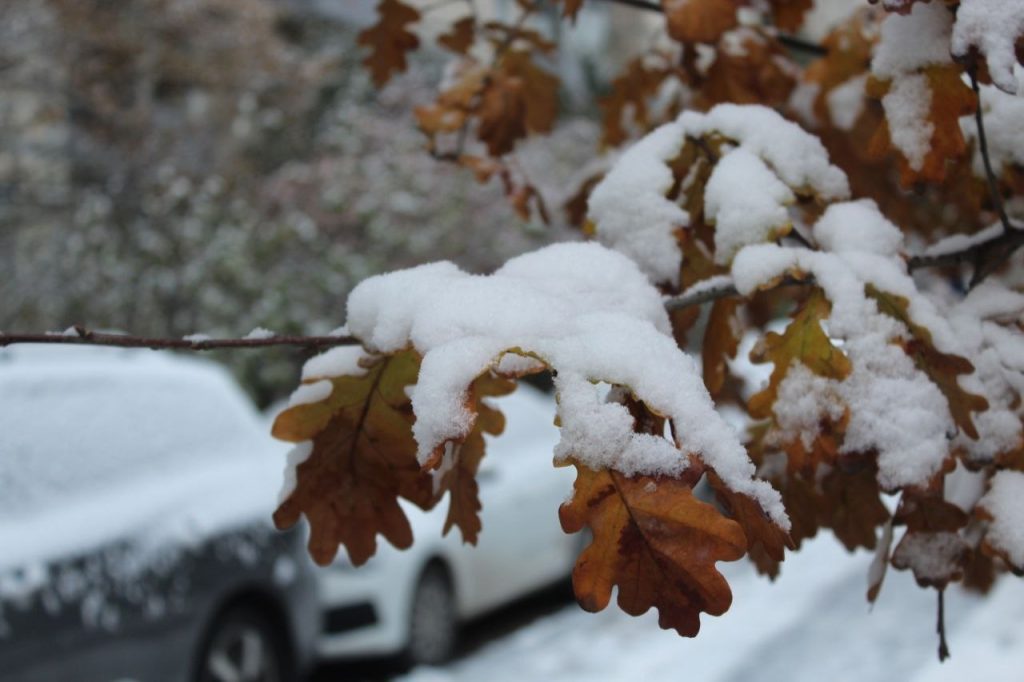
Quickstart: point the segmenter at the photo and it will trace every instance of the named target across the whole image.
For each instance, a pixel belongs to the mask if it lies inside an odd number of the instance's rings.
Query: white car
[[[284,463],[284,449],[265,431],[251,403],[226,371],[212,362],[146,351],[18,346],[0,351],[0,676],[6,682],[104,682],[133,679],[149,682],[284,682],[297,679],[308,665],[319,626],[315,584],[301,531],[280,534],[269,524]]]
[[[342,549],[337,560],[318,574],[323,628],[316,650],[322,660],[331,660],[400,654],[412,663],[437,664],[452,655],[460,623],[569,577],[583,537],[562,533],[558,518],[558,506],[570,496],[575,469],[552,467],[552,452],[558,440],[554,400],[525,383],[511,395],[495,401],[506,417],[506,430],[500,437],[490,438],[479,475],[482,528],[477,547],[464,544],[456,527],[444,538],[441,534],[448,500],[444,500],[428,514],[411,505],[403,506],[411,522],[415,538],[412,548],[401,552],[379,538],[378,553],[360,568],[352,567]]]

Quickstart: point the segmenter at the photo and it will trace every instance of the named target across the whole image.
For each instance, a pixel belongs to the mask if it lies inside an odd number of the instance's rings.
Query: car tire
[[[458,622],[455,605],[454,592],[449,574],[441,564],[430,564],[422,573],[414,591],[410,606],[408,641],[404,657],[408,665],[437,665],[447,662],[455,653],[458,637]]]
[[[199,650],[195,668],[194,681],[199,682],[293,682],[297,679],[285,639],[278,626],[260,610],[245,605],[229,608],[215,620]]]

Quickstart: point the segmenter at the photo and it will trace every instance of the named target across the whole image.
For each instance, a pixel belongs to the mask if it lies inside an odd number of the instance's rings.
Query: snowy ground
[[[870,610],[864,598],[869,554],[849,555],[829,536],[805,545],[800,552],[786,559],[782,576],[773,584],[757,575],[744,563],[723,566],[733,588],[734,602],[729,612],[721,618],[704,617],[700,635],[692,641],[659,629],[653,612],[634,619],[613,608],[592,616],[571,605],[475,652],[445,668],[419,668],[402,678],[403,682],[573,682],[628,681],[771,682],[844,682],[930,682],[977,679],[993,682],[1019,680],[1024,669],[1024,583],[1012,577],[1004,577],[987,600],[952,589],[946,599],[947,623],[952,659],[940,665],[936,659],[937,638],[934,631],[936,602],[934,591],[918,589],[909,575],[890,570],[877,605]]]

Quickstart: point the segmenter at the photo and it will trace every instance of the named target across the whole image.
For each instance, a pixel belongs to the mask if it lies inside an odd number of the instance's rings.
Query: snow
[[[212,338],[210,335],[203,333],[192,333],[194,334],[187,335],[183,337],[183,340],[192,343],[198,343],[208,341]]]
[[[934,127],[929,118],[932,101],[932,94],[927,77],[921,74],[910,74],[896,78],[882,100],[892,143],[903,155],[912,169],[920,170],[930,149]]]
[[[891,82],[889,91],[882,99],[893,145],[904,155],[912,169],[920,170],[929,149],[934,127],[928,119],[932,95],[927,77],[922,72],[926,67],[951,63],[949,44],[953,21],[951,12],[941,3],[913,3],[910,14],[890,14],[882,24],[880,40],[871,63],[873,77]]]
[[[739,246],[771,236],[788,223],[783,207],[794,200],[794,194],[813,195],[824,201],[848,198],[849,186],[845,174],[829,162],[827,152],[819,140],[766,106],[721,104],[704,113],[684,111],[676,121],[661,126],[625,152],[591,194],[587,207],[599,241],[633,259],[654,283],[677,285],[681,256],[675,233],[689,224],[689,215],[678,205],[664,196],[673,185],[673,173],[667,164],[678,155],[687,139],[719,134],[736,144],[718,163],[705,193],[706,208],[724,224],[716,232],[716,243],[723,245],[715,258],[724,264]]]
[[[174,558],[221,531],[265,523],[280,475],[280,449],[264,434],[254,410],[226,372],[212,363],[145,351],[87,348],[43,348],[24,346],[0,351],[0,486],[0,570],[0,608],[30,603],[37,596],[51,604],[78,603],[88,626],[115,626],[119,611],[107,601],[107,590],[138,589],[139,576],[173,567]],[[102,547],[103,580],[63,563]],[[249,557],[255,548],[241,543],[225,550]]]
[[[689,641],[658,629],[655,613],[633,618],[613,608],[592,615],[570,605],[494,642],[443,668],[420,667],[399,679],[403,682],[455,682],[541,680],[548,682],[620,682],[624,680],[667,682],[690,679],[702,682],[817,682],[824,679],[836,682],[938,682],[968,679],[1015,680],[1024,662],[1024,638],[1018,626],[1024,616],[1024,582],[1008,577],[999,582],[986,600],[952,587],[946,593],[946,622],[952,658],[941,665],[936,659],[935,592],[918,588],[907,572],[890,571],[878,602],[870,609],[864,598],[864,581],[872,557],[866,551],[849,556],[832,537],[824,536],[805,542],[799,553],[788,556],[775,583],[758,576],[744,563],[721,565],[734,593],[733,606],[722,618],[702,618],[701,634]]]
[[[412,346],[423,358],[417,383],[409,390],[416,419],[414,431],[421,463],[468,433],[474,416],[465,407],[465,390],[480,373],[500,367],[506,354],[538,358],[554,370],[562,438],[555,453],[562,459],[570,456],[595,467],[612,467],[627,474],[678,474],[687,466],[687,454],[695,453],[717,472],[729,487],[758,501],[776,524],[789,528],[778,494],[768,483],[754,479],[754,468],[733,429],[718,415],[701,379],[698,364],[676,346],[660,294],[631,260],[596,243],[570,243],[551,246],[509,261],[491,276],[465,274],[449,263],[432,264],[370,278],[355,288],[348,300],[348,328],[372,352],[390,353]],[[606,403],[593,386],[596,381],[627,387],[653,411],[675,421],[677,442],[635,433],[623,407]]]
[[[986,540],[1005,554],[1012,564],[1019,568],[1024,566],[1024,528],[1019,520],[1024,517],[1024,473],[1005,470],[996,473],[991,480],[990,488],[979,504],[990,513],[993,518],[988,529]]]
[[[698,136],[718,132],[764,160],[785,184],[799,194],[811,190],[824,200],[847,198],[849,187],[845,174],[829,162],[828,155],[820,140],[768,107],[757,105],[720,104],[703,115],[689,110],[680,116],[679,123],[690,136]]]
[[[715,225],[715,261],[721,264],[728,264],[739,249],[746,245],[770,241],[791,228],[787,207],[796,201],[793,192],[783,184],[762,160],[746,149],[741,147],[726,153],[715,166],[705,188],[704,198],[706,219]]]
[[[865,87],[867,78],[866,74],[860,74],[849,79],[836,87],[829,92],[826,99],[832,123],[840,130],[851,131],[864,109],[865,101]]]
[[[885,219],[871,201],[859,201],[831,205],[813,229],[814,237],[824,252],[765,244],[744,247],[734,259],[731,274],[738,291],[744,295],[785,275],[812,275],[833,305],[826,332],[839,343],[852,364],[852,373],[843,381],[810,380],[797,374],[790,400],[775,406],[790,431],[815,423],[823,410],[837,411],[830,401],[834,395],[851,410],[841,452],[878,452],[879,483],[888,491],[904,485],[922,485],[941,469],[950,449],[948,435],[956,431],[944,396],[903,350],[892,342],[909,334],[901,323],[879,312],[874,301],[865,295],[866,285],[909,299],[908,314],[913,322],[928,329],[939,351],[973,357],[968,333],[971,322],[953,323],[927,298],[918,292],[900,255],[902,241],[899,231]],[[990,419],[978,414],[977,422],[989,430],[990,443],[1007,444],[1019,429],[1019,420],[994,411]],[[986,393],[986,374],[961,377],[962,387],[973,392]],[[818,397],[814,400],[798,400],[801,389]]]
[[[328,398],[331,394],[333,390],[333,384],[327,380],[317,380],[310,383],[302,383],[290,396],[288,402],[288,407],[294,407],[298,405],[309,404],[320,402]]]
[[[872,60],[871,69],[873,76],[884,79],[894,79],[931,65],[946,64],[952,61],[949,47],[954,15],[941,3],[933,2],[925,3],[917,2],[912,5],[910,14],[888,14],[882,25],[880,39]]]
[[[669,123],[655,130],[623,153],[605,177],[593,190],[588,201],[589,214],[596,224],[597,234],[602,243],[632,258],[653,281],[677,284],[682,256],[673,231],[689,224],[689,215],[679,206],[665,197],[673,182],[672,172],[667,163],[678,155],[685,141],[685,136],[676,123]]]
[[[262,340],[272,338],[276,336],[275,332],[262,327],[257,327],[253,329],[243,338],[247,340]]]
[[[1017,61],[1015,46],[1024,31],[1024,4],[1017,0],[962,0],[958,9],[952,35],[952,50],[955,55],[963,57],[969,53],[972,47],[976,47],[986,58],[992,80],[1001,89],[1009,93],[1022,94],[1021,68]]]
[[[992,86],[981,84],[980,89],[980,101],[991,163],[996,174],[1001,174],[1005,165],[1024,165],[1024,97],[1007,94]],[[966,138],[974,140],[973,171],[979,177],[985,177],[984,163],[977,138],[977,124],[974,116],[961,117],[961,126]]]
[[[370,359],[363,349],[358,346],[339,346],[328,350],[306,361],[302,370],[302,382],[309,382],[317,379],[343,376],[359,376],[365,373],[364,363]]]

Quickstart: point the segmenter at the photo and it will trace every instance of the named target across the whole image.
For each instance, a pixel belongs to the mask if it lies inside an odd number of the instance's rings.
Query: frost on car
[[[147,352],[91,349],[23,347],[0,352],[0,589],[0,669],[4,680],[191,680],[250,679],[236,674],[257,667],[267,680],[291,680],[306,662],[316,625],[315,595],[300,533],[279,534],[270,527],[269,514],[280,480],[284,452],[269,438],[251,404],[225,372],[212,363]]]

